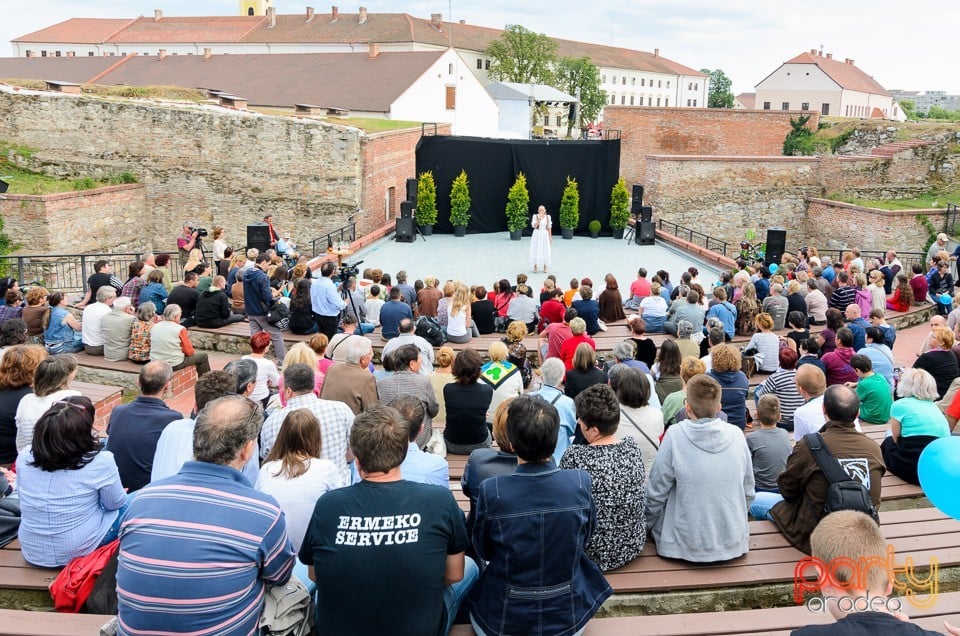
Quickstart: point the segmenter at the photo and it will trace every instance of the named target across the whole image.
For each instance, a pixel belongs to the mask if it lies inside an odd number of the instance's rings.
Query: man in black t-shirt
[[[378,403],[356,417],[349,437],[363,482],[331,491],[318,500],[299,553],[300,560],[309,566],[309,575],[318,585],[317,619],[326,634],[390,634],[396,636],[434,636],[448,633],[462,598],[479,575],[476,564],[464,555],[468,540],[462,514],[448,488],[404,481],[399,469],[408,452],[408,427],[396,410]]]
[[[940,633],[923,629],[912,623],[901,611],[902,599],[889,596],[893,588],[892,565],[887,553],[887,542],[874,520],[864,513],[850,510],[842,510],[825,516],[813,532],[810,539],[813,559],[808,574],[815,566],[820,566],[817,574],[821,597],[810,598],[806,605],[813,611],[822,612],[827,608],[837,622],[826,625],[811,625],[792,631],[790,636],[856,636],[867,634],[926,636]],[[926,588],[915,587],[924,580],[911,580],[912,592],[926,598],[930,594],[936,594],[936,582],[927,583]],[[857,585],[857,580],[862,578],[864,586],[861,590]],[[850,563],[857,564],[858,571],[851,571]]]
[[[109,263],[105,260],[99,260],[94,263],[94,269],[95,273],[90,276],[87,281],[88,289],[83,299],[77,306],[79,309],[85,307],[92,299],[96,299],[98,290],[102,287],[108,285],[113,286],[119,296],[124,284],[117,277],[113,275]]]
[[[185,327],[192,327],[195,323],[195,312],[199,296],[198,286],[199,280],[198,274],[194,272],[185,272],[182,284],[174,287],[171,291],[167,300],[167,304],[176,304],[181,307],[182,312],[181,325]]]

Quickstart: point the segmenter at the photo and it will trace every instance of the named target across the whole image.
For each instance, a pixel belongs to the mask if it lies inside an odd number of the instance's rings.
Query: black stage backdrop
[[[418,143],[416,153],[416,174],[431,170],[436,183],[438,218],[434,231],[440,233],[453,233],[449,219],[449,198],[452,182],[462,169],[466,170],[470,186],[471,204],[468,233],[501,232],[507,230],[505,212],[508,192],[519,172],[525,173],[530,199],[529,218],[542,203],[553,219],[553,233],[560,234],[559,207],[567,176],[577,179],[580,196],[580,218],[578,230],[585,232],[589,221],[599,219],[604,230],[608,229],[611,190],[619,176],[620,140],[547,141],[533,140],[507,140],[450,136],[423,136]],[[531,234],[528,220],[526,234]]]

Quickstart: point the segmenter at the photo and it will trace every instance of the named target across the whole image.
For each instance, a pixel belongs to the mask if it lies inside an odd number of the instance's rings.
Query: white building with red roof
[[[425,19],[402,13],[370,13],[362,6],[357,13],[347,14],[334,5],[329,13],[316,12],[310,7],[302,14],[279,14],[266,3],[264,14],[202,17],[166,16],[158,9],[153,16],[124,20],[74,18],[12,40],[15,57],[53,57],[122,56],[134,53],[143,56],[174,55],[300,53],[340,53],[367,52],[374,44],[380,52],[441,51],[453,46],[475,76],[485,85],[492,80],[486,75],[492,61],[485,53],[490,43],[502,35],[503,30],[443,20],[439,13]],[[706,107],[709,90],[709,77],[692,68],[662,56],[658,48],[651,52],[558,39],[558,56],[589,57],[600,69],[602,87],[610,104],[669,107]]]
[[[890,93],[872,77],[855,65],[853,59],[838,60],[833,58],[832,54],[812,49],[787,61],[756,85],[755,108],[765,110],[817,110],[824,116],[888,119],[898,119],[901,114]]]

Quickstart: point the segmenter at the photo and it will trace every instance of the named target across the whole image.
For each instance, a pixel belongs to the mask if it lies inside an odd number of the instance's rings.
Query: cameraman
[[[313,281],[310,289],[311,305],[318,328],[319,333],[324,333],[330,340],[337,332],[340,314],[346,305],[337,290],[336,285],[332,280],[337,271],[337,263],[333,261],[325,261],[320,268],[321,277]]]
[[[190,251],[194,249],[199,235],[198,231],[194,229],[194,225],[192,221],[188,221],[183,224],[181,236],[177,240],[177,245],[181,267],[185,265],[189,258]]]

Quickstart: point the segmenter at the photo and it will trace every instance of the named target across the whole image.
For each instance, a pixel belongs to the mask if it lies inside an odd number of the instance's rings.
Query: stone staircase
[[[892,157],[897,153],[925,146],[932,145],[934,142],[926,140],[909,140],[907,141],[895,142],[889,143],[876,147],[871,150],[870,156],[888,158]]]

